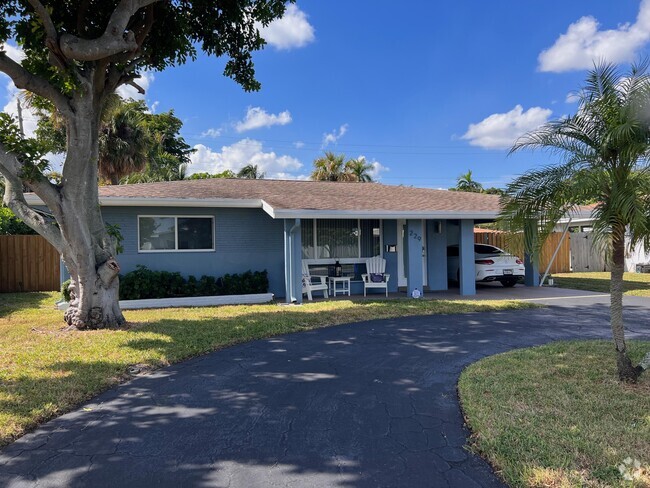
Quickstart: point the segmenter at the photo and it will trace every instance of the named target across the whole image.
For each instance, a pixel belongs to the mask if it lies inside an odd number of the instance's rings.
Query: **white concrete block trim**
[[[153,299],[131,300],[120,300],[119,305],[122,310],[147,309],[156,308],[197,307],[227,305],[258,304],[268,303],[272,301],[275,296],[271,293],[265,293],[261,294],[230,295],[214,296],[188,297]],[[65,310],[68,306],[68,302],[61,302],[56,305],[61,310]]]

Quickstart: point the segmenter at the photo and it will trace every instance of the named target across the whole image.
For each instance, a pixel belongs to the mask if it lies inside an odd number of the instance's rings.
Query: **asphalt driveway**
[[[455,385],[463,367],[487,355],[558,339],[608,336],[608,308],[596,299],[589,307],[559,307],[522,311],[393,319],[328,328],[236,346],[141,377],[104,394],[83,408],[54,420],[4,449],[0,454],[0,486],[15,487],[144,487],[157,486],[244,487],[445,487],[502,486],[486,463],[462,449],[467,437],[458,404]],[[648,300],[637,300],[625,309],[630,337],[650,336]]]

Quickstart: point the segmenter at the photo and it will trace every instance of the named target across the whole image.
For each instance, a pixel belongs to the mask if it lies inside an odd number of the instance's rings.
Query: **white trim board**
[[[264,293],[262,294],[228,295],[218,296],[186,297],[154,299],[130,300],[120,300],[119,305],[122,310],[151,309],[156,308],[197,307],[226,305],[257,304],[270,303],[274,298],[273,293]],[[61,302],[56,304],[59,310],[66,310],[68,307],[68,302]]]

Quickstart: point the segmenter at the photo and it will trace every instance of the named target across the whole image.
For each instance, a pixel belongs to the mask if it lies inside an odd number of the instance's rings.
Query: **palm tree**
[[[611,325],[619,378],[624,381],[635,382],[644,370],[641,366],[633,366],[626,347],[623,318],[623,274],[627,232],[633,246],[642,241],[648,249],[650,241],[650,77],[647,73],[648,62],[632,66],[629,72],[623,76],[612,64],[601,64],[589,72],[585,85],[579,95],[579,108],[575,115],[549,122],[519,139],[511,149],[511,153],[525,149],[544,149],[563,158],[561,163],[529,171],[516,179],[507,186],[500,217],[503,225],[514,231],[522,229],[535,220],[539,221],[540,243],[551,232],[557,221],[585,201],[594,201],[594,237],[611,262]],[[526,248],[532,252],[537,252],[530,235],[526,239]]]
[[[468,169],[468,172],[460,175],[457,179],[457,183],[455,188],[457,191],[470,192],[481,193],[483,190],[482,184],[472,179],[472,171]]]
[[[241,169],[237,174],[237,178],[248,179],[262,179],[266,176],[264,173],[259,171],[257,165],[249,164]]]
[[[149,159],[154,141],[146,125],[146,118],[144,113],[131,103],[120,103],[110,112],[105,114],[99,137],[99,173],[101,178],[113,185],[118,184],[121,178],[130,174],[142,171],[146,166]]]
[[[314,169],[311,175],[311,179],[321,181],[346,181],[349,177],[345,170],[345,154],[337,155],[328,151],[324,156],[319,158],[314,161]]]
[[[374,181],[369,172],[374,168],[371,164],[366,163],[365,158],[361,157],[357,159],[352,159],[346,162],[344,170],[348,177],[352,181],[365,183]]]

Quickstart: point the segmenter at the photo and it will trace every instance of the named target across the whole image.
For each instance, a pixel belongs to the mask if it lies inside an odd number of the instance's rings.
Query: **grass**
[[[125,311],[130,327],[118,330],[76,331],[63,329],[62,313],[54,309],[55,293],[25,293],[21,294],[0,294],[0,445],[4,445],[40,423],[67,411],[104,390],[128,378],[129,366],[137,365],[145,370],[159,367],[234,344],[275,335],[358,321],[413,315],[444,314],[530,308],[529,303],[510,301],[394,300],[362,301],[339,300],[310,303],[299,307],[271,305],[235,306]]]
[[[621,384],[617,380],[612,344],[604,341],[572,341],[513,351],[484,359],[470,366],[463,372],[459,381],[459,395],[472,435],[472,449],[486,457],[509,485],[517,487],[621,486],[650,486],[650,374],[645,374],[638,385]],[[640,478],[633,483],[622,479],[617,467],[628,457],[641,461]],[[631,354],[637,362],[650,348],[650,341],[630,341]]]
[[[609,293],[611,276],[610,272],[583,272],[579,273],[570,273],[552,274],[557,286],[563,288],[569,288],[581,290]],[[624,286],[625,294],[629,295],[650,297],[650,273],[624,273]]]

